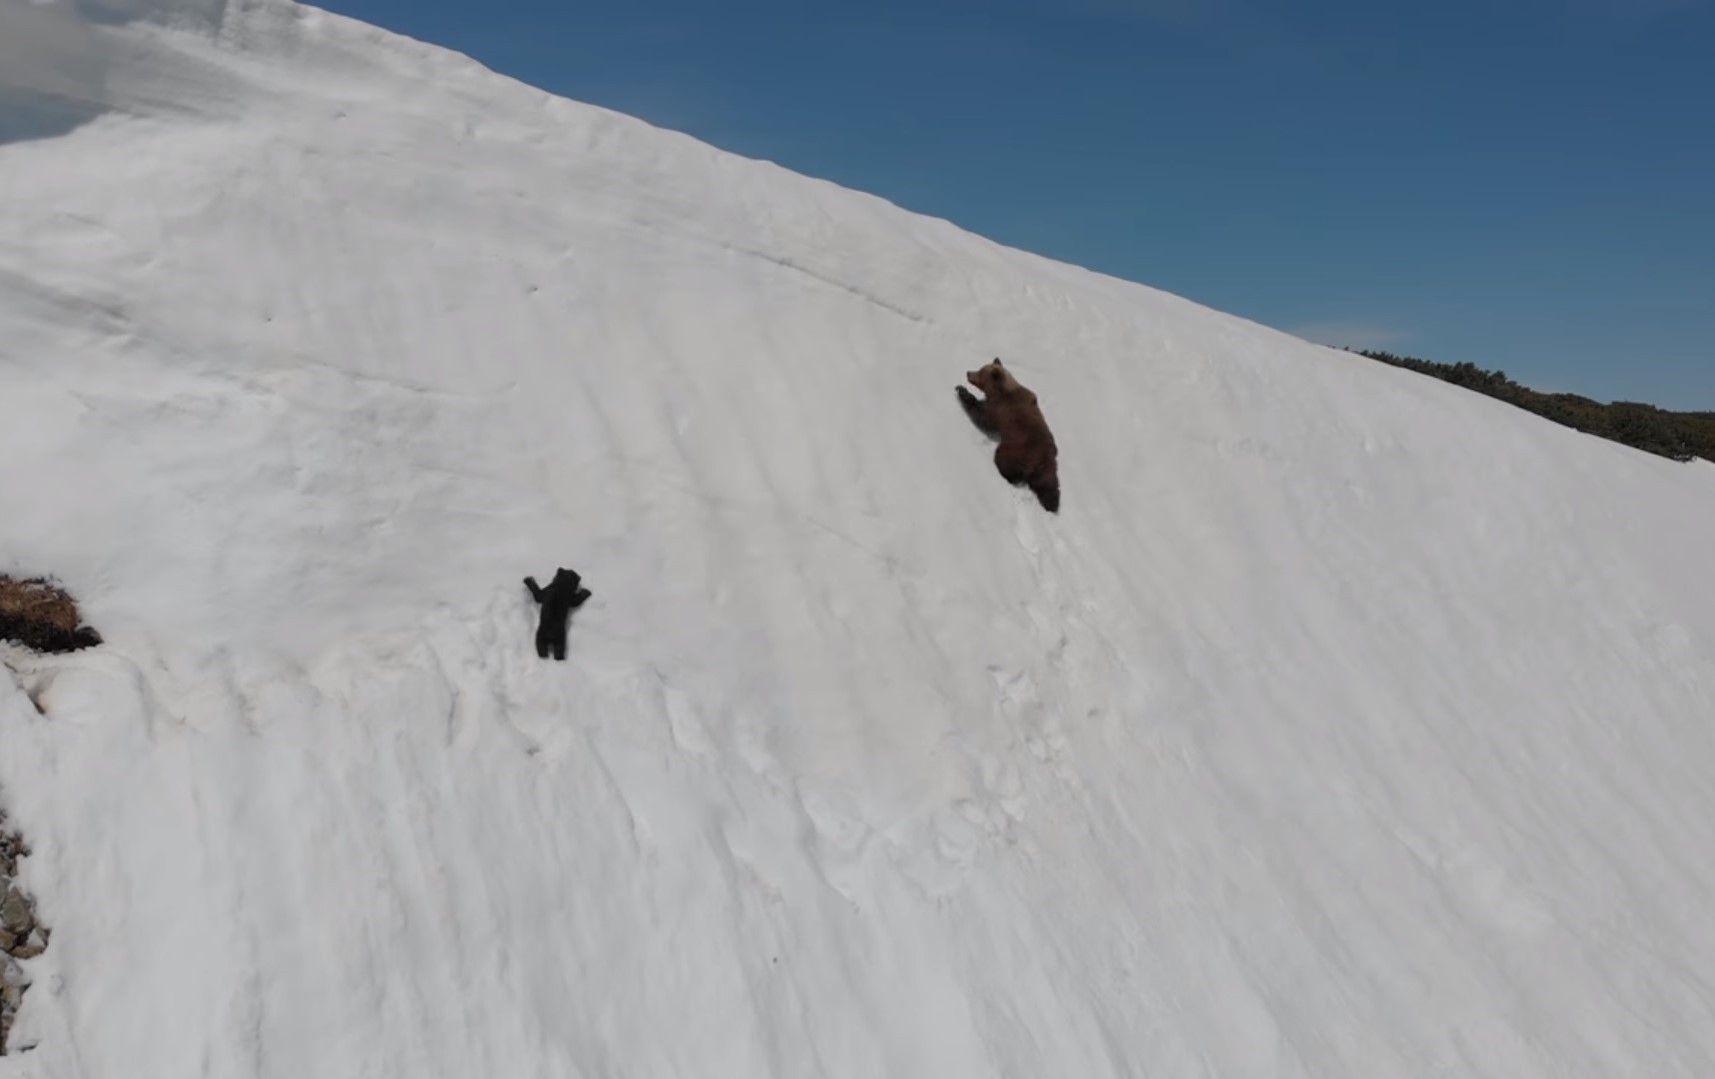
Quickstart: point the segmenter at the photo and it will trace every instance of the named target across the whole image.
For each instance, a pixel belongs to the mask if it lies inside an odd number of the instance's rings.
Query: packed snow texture
[[[1715,1076],[1715,574],[1715,473],[1583,436],[1465,391],[1319,347],[1149,289],[1014,251],[882,202],[510,82],[461,57],[282,0],[31,11],[0,0],[12,27],[47,32],[83,69],[8,64],[7,101],[42,107],[0,150],[0,571],[58,574],[108,643],[67,657],[7,652],[0,674],[0,800],[35,847],[21,874],[52,930],[0,1075],[48,1077],[1132,1077]],[[1061,445],[1062,513],[1003,483],[952,393],[965,371],[1000,355],[1039,397]],[[574,618],[566,664],[538,661],[524,576],[579,570],[595,596]]]

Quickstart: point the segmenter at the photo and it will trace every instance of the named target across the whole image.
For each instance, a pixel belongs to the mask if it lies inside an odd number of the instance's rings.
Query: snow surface
[[[282,0],[32,7],[0,0],[12,53],[78,62],[0,64],[12,126],[0,158],[0,570],[60,575],[109,643],[61,658],[7,651],[0,673],[0,799],[35,847],[22,876],[52,928],[0,1075],[55,1077],[1472,1077],[1715,1076],[1715,574],[1715,469],[1677,465],[1147,289],[1001,247],[938,221],[505,80],[460,57]],[[951,392],[965,371],[998,354],[1039,394],[1061,445],[1062,514],[1003,484]],[[568,663],[537,661],[524,575],[579,569],[596,595],[574,620]]]

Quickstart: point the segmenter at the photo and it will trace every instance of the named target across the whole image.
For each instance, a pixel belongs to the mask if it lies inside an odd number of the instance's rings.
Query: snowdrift
[[[1706,1076],[1715,1073],[1715,864],[1714,470],[1668,462],[1144,288],[1008,249],[870,198],[507,81],[465,59],[303,6],[259,3],[64,8],[30,17],[83,65],[3,63],[7,115],[36,114],[0,135],[0,572],[57,575],[106,642],[62,657],[7,651],[0,673],[0,802],[34,847],[18,871],[50,927],[0,1073],[46,1077],[803,1076]],[[1004,485],[952,392],[964,371],[998,355],[1038,394],[1060,445],[1061,514]],[[567,663],[538,661],[524,575],[576,568],[596,595],[574,618]]]

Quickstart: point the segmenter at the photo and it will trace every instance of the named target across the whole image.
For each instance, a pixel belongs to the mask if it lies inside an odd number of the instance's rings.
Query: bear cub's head
[[[1021,388],[998,358],[976,370],[967,372],[967,380],[971,385],[990,397],[1010,392]]]
[[[581,576],[576,572],[562,567],[558,567],[553,583],[550,587],[562,592],[571,591],[573,607],[579,606],[593,594],[588,589],[581,587]]]

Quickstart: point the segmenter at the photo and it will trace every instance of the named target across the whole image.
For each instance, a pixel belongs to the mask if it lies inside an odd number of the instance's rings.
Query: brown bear
[[[966,375],[970,384],[983,392],[986,398],[979,400],[961,385],[956,388],[961,404],[974,424],[987,435],[999,442],[993,458],[1000,475],[1010,484],[1027,486],[1049,512],[1057,513],[1060,499],[1056,443],[1032,391],[1021,385],[998,359]]]

